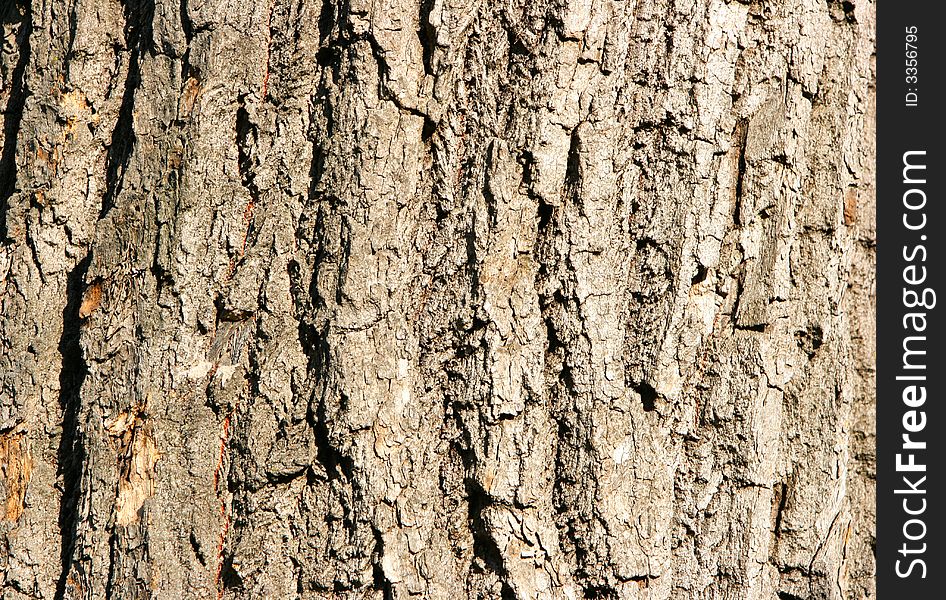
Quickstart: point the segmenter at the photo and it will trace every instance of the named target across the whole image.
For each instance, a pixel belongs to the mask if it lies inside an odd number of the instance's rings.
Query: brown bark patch
[[[857,193],[856,188],[851,187],[847,191],[845,195],[843,213],[845,225],[849,227],[855,223],[857,211]]]
[[[80,319],[86,319],[100,306],[102,297],[102,281],[97,281],[90,284],[83,293],[82,300],[79,309],[79,315]]]
[[[116,513],[116,522],[121,525],[126,525],[137,520],[139,511],[147,499],[153,496],[155,475],[154,468],[159,456],[150,428],[143,411],[136,408],[106,419],[105,428],[110,436],[118,441],[118,460],[120,473],[115,507]]]
[[[184,85],[180,98],[178,111],[180,119],[188,119],[193,109],[200,91],[200,85],[198,79],[189,76]]]
[[[3,505],[3,520],[14,522],[18,520],[24,511],[24,501],[32,470],[32,461],[23,433],[14,433],[10,432],[0,435],[0,491],[6,496]]]
[[[88,102],[85,96],[81,91],[76,90],[71,92],[66,93],[61,96],[60,107],[61,116],[65,117],[66,122],[63,133],[65,139],[72,134],[78,122],[88,122],[91,116]]]
[[[62,158],[60,146],[54,146],[52,150],[48,150],[44,147],[42,145],[36,144],[35,149],[37,163],[41,162],[45,164],[49,169],[53,173],[57,172],[58,166]]]

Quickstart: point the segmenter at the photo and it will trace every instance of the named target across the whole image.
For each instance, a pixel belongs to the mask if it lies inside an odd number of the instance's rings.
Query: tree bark
[[[608,599],[845,599],[874,596],[874,2],[826,0],[513,0],[497,3],[462,0],[16,0],[3,3],[0,291],[0,586],[3,598]]]

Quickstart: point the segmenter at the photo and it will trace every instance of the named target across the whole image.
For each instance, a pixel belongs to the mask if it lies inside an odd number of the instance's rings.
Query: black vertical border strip
[[[946,576],[943,521],[944,458],[942,441],[946,432],[943,407],[945,374],[943,310],[938,303],[946,302],[944,238],[943,183],[946,173],[943,162],[942,103],[939,80],[944,70],[943,20],[939,18],[939,2],[910,1],[885,3],[877,9],[877,453],[877,588],[879,600],[900,598],[931,599],[946,598],[943,581]],[[908,308],[904,290],[920,293],[928,287],[938,294],[934,308]],[[921,419],[919,411],[925,412],[926,424],[921,431],[909,433],[913,442],[926,442],[926,449],[904,450],[905,419]],[[907,35],[909,27],[916,27],[916,81],[909,81]],[[909,385],[926,386],[926,402],[921,406],[909,407],[904,401],[904,390]],[[925,179],[925,183],[904,183],[904,154],[911,151],[925,151],[926,155],[912,155],[910,162],[926,164],[926,169],[908,172],[911,179]],[[911,350],[925,350],[926,354],[910,355],[909,362],[926,368],[904,369],[904,341],[909,336],[921,336],[908,343]],[[909,274],[918,277],[925,266],[927,278],[922,284],[906,284],[904,270],[912,264],[917,268]],[[912,326],[921,321],[905,321],[906,314],[926,312],[926,331],[916,332]],[[925,471],[897,471],[898,453],[902,464],[912,460],[927,467]],[[921,189],[927,198],[923,208],[909,211],[904,204],[904,194],[912,205],[922,204],[922,195],[910,189]],[[905,216],[915,226],[927,217],[924,228],[912,231],[904,225]],[[897,380],[902,375],[925,376],[925,381]],[[911,485],[924,493],[908,493]],[[906,95],[911,92],[917,94],[915,103]],[[909,516],[904,508],[914,511],[922,513]]]

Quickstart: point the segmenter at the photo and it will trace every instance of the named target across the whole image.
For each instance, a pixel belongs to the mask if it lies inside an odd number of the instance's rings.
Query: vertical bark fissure
[[[737,177],[734,189],[734,213],[733,220],[736,225],[743,225],[740,209],[743,198],[743,190],[747,167],[746,158],[746,142],[748,131],[748,122],[745,118],[738,121],[733,135],[736,146],[736,165]]]
[[[254,233],[254,213],[260,202],[260,191],[256,181],[256,171],[258,166],[257,147],[258,128],[251,120],[245,104],[245,98],[241,97],[238,101],[238,109],[236,114],[235,137],[235,142],[238,154],[238,166],[241,182],[247,193],[249,198],[243,213],[244,227],[243,241],[240,249],[240,259],[245,252],[248,243],[253,244],[252,238]]]
[[[180,0],[179,11],[182,30],[185,38],[186,48],[181,59],[181,81],[185,83],[193,70],[190,59],[192,49],[191,47],[195,34],[195,27],[188,11],[188,0]]]
[[[20,22],[15,40],[18,53],[16,65],[12,73],[10,94],[3,112],[3,145],[0,151],[0,242],[4,242],[8,239],[7,218],[10,197],[17,191],[17,150],[26,99],[30,92],[27,82],[27,67],[30,62],[31,54],[30,37],[32,33],[33,23],[31,2],[19,0],[7,5],[6,12],[23,12],[17,16]],[[9,15],[4,14],[4,23]]]
[[[127,0],[124,4],[125,16],[124,39],[129,56],[127,70],[118,117],[109,145],[106,164],[105,192],[102,196],[102,205],[98,215],[101,220],[113,207],[117,197],[121,194],[124,176],[136,139],[134,124],[135,98],[141,82],[141,63],[144,52],[148,51],[151,39],[155,7],[154,0]]]
[[[80,329],[82,322],[80,311],[85,284],[84,279],[91,260],[91,255],[86,255],[67,276],[67,303],[63,311],[63,327],[58,350],[61,356],[59,406],[62,413],[62,431],[58,451],[58,475],[62,481],[62,494],[59,513],[61,572],[58,578],[56,596],[57,600],[64,598],[67,580],[71,566],[79,522],[80,484],[85,454],[81,438],[80,420],[81,389],[88,371],[80,344]]]

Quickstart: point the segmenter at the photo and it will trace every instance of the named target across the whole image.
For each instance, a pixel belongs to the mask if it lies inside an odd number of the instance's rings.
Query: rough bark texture
[[[2,5],[0,216],[0,588],[3,598],[146,598],[847,599],[873,596],[874,5],[871,1],[769,0],[389,0],[5,0]]]

